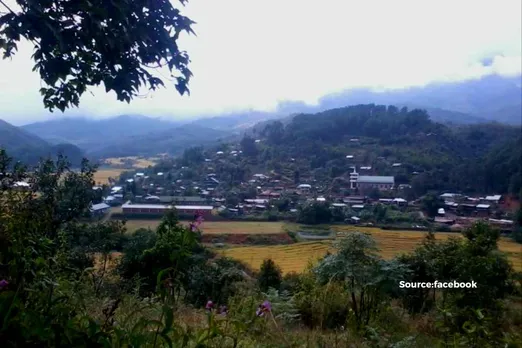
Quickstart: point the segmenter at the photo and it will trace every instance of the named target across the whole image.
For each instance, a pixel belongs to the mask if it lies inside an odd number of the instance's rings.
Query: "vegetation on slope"
[[[199,218],[187,228],[179,224],[175,211],[168,213],[156,231],[141,230],[129,236],[125,232],[125,224],[115,222],[85,223],[84,217],[90,201],[93,171],[86,162],[79,173],[69,172],[65,163],[44,162],[30,175],[33,185],[28,193],[14,188],[13,183],[29,176],[22,170],[8,170],[8,159],[2,151],[0,158],[1,186],[0,236],[0,339],[5,347],[29,346],[48,347],[204,347],[312,347],[357,345],[363,347],[415,347],[440,346],[492,347],[520,345],[519,318],[514,311],[521,296],[519,279],[498,247],[499,233],[485,225],[477,224],[465,232],[464,238],[437,242],[429,233],[423,244],[412,252],[398,258],[384,260],[378,256],[375,241],[367,234],[352,231],[333,245],[333,251],[302,274],[288,274],[282,277],[276,260],[266,261],[258,274],[231,260],[217,257],[200,243]],[[473,289],[460,287],[423,289],[402,288],[399,281],[435,282],[476,282],[479,286]],[[119,258],[112,258],[113,251],[124,252]]]

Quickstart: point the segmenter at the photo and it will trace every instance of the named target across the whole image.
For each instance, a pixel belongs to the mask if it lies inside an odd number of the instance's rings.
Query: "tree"
[[[21,39],[25,39],[32,42],[35,49],[32,57],[35,62],[34,69],[38,71],[44,84],[40,91],[46,108],[52,111],[56,108],[62,111],[69,107],[79,105],[80,97],[92,86],[97,86],[103,83],[107,92],[114,91],[119,101],[129,102],[138,95],[140,86],[147,86],[152,90],[164,85],[161,74],[155,74],[154,69],[166,67],[171,73],[180,72],[179,76],[174,77],[176,90],[181,94],[188,93],[188,83],[192,74],[188,68],[189,60],[188,54],[180,49],[177,42],[181,32],[193,33],[192,27],[193,21],[183,15],[167,0],[150,1],[143,0],[120,2],[97,0],[85,0],[71,1],[59,0],[35,3],[21,0],[16,0],[17,8],[7,6],[4,2],[0,2],[5,10],[0,17],[0,48],[5,59],[13,56]],[[180,0],[181,4],[185,4],[187,0]]]
[[[389,289],[395,287],[399,279],[403,278],[406,267],[394,261],[384,261],[377,254],[376,241],[368,234],[354,232],[346,235],[333,245],[337,253],[328,255],[313,269],[321,284],[332,282],[342,282],[350,294],[351,300],[351,308],[353,312],[353,322],[358,330],[369,324],[371,320],[376,318],[381,311],[383,302]]]
[[[332,213],[327,204],[317,202],[313,202],[315,203],[305,205],[304,207],[299,207],[298,217],[298,221],[307,224],[316,224],[327,223],[331,221],[332,217]]]
[[[244,136],[244,137],[241,141],[240,145],[244,155],[250,157],[254,157],[258,154],[258,150],[255,141],[252,137],[248,136]]]
[[[281,284],[282,278],[282,273],[280,268],[275,264],[273,260],[269,259],[265,259],[261,265],[259,274],[258,279],[259,286],[262,291],[266,292],[269,288],[273,288],[278,290]]]
[[[443,207],[444,203],[439,197],[434,194],[430,193],[430,194],[425,195],[422,200],[422,208],[425,213],[429,216],[432,217],[436,216],[438,212],[438,209]]]

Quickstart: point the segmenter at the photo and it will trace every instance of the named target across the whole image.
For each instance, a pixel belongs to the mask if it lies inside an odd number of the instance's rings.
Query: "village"
[[[422,199],[408,200],[404,193],[410,185],[397,184],[394,176],[369,175],[371,166],[353,166],[349,178],[349,187],[343,188],[340,193],[328,192],[326,186],[311,179],[297,184],[283,175],[274,172],[253,174],[250,179],[231,190],[213,170],[212,162],[225,156],[223,151],[217,151],[214,159],[206,158],[203,173],[199,176],[190,175],[190,179],[183,176],[191,170],[185,165],[163,172],[151,167],[128,173],[109,186],[94,186],[94,190],[100,192],[100,201],[92,205],[91,212],[95,218],[101,218],[111,213],[128,219],[159,218],[169,209],[175,208],[181,219],[191,219],[196,213],[200,214],[208,221],[242,220],[269,221],[285,220],[298,221],[299,209],[310,204],[326,205],[337,218],[337,223],[371,226],[381,224],[393,228],[394,223],[377,221],[372,216],[376,206],[384,206],[403,215],[396,227],[402,229],[425,230],[430,226],[441,231],[460,231],[478,220],[486,221],[502,230],[509,231],[514,222],[508,218],[512,209],[510,200],[500,195],[469,196],[461,194],[446,192],[438,194],[436,214],[429,216]],[[234,157],[241,155],[241,151],[232,150],[229,155]],[[229,191],[235,192],[233,198]]]

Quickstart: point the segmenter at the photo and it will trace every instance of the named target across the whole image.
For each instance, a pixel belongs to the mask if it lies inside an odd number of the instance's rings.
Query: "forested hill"
[[[510,192],[518,194],[521,186],[520,179],[522,173],[520,162],[522,154],[520,127],[501,125],[496,123],[475,125],[449,126],[431,121],[426,111],[371,104],[334,109],[314,114],[301,114],[296,116],[286,125],[277,121],[271,123],[254,135],[260,142],[254,142],[254,138],[246,137],[241,143],[244,154],[250,157],[249,163],[265,166],[267,170],[283,171],[288,177],[298,171],[302,180],[332,181],[335,191],[336,181],[342,185],[353,165],[371,167],[366,173],[376,175],[395,175],[397,184],[411,184],[418,195],[430,190],[450,190],[483,193],[497,192],[501,193]]]
[[[52,145],[37,136],[22,129],[14,126],[0,119],[0,149],[6,150],[8,155],[16,160],[28,165],[34,165],[43,157],[56,157],[57,154],[61,154],[67,157],[70,162],[75,166],[80,164],[84,154],[77,146],[65,143]]]

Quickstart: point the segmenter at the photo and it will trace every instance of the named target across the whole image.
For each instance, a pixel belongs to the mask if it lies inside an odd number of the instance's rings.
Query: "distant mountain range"
[[[124,115],[108,119],[96,120],[88,118],[64,118],[29,124],[18,128],[2,122],[3,132],[12,135],[0,137],[0,144],[16,151],[26,153],[28,148],[41,148],[46,150],[54,145],[68,143],[81,148],[89,157],[96,158],[135,155],[151,155],[168,152],[174,154],[190,146],[201,145],[241,136],[246,131],[259,128],[276,119],[290,120],[292,115],[304,113],[315,113],[344,106],[373,103],[425,109],[433,121],[449,124],[472,124],[494,122],[516,125],[520,125],[522,116],[522,100],[521,77],[511,77],[488,76],[480,79],[449,83],[435,83],[420,87],[415,87],[399,90],[375,91],[368,89],[353,89],[325,96],[319,100],[318,105],[311,106],[299,101],[287,101],[280,103],[276,111],[266,112],[253,110],[224,114],[192,120],[168,120],[137,115]]]
[[[27,164],[34,164],[42,157],[54,157],[60,153],[66,156],[73,165],[79,165],[85,153],[78,147],[72,144],[62,143],[52,144],[31,133],[10,124],[0,119],[0,148],[5,149],[10,157]]]
[[[138,115],[123,115],[114,118],[97,120],[85,118],[66,118],[29,124],[21,127],[24,132],[29,132],[39,136],[49,143],[71,143],[83,149],[88,157],[94,159],[112,157],[120,157],[134,155],[154,155],[160,153],[168,153],[175,154],[190,146],[207,144],[220,138],[230,136],[232,132],[215,128],[203,127],[196,122],[189,124]]]

